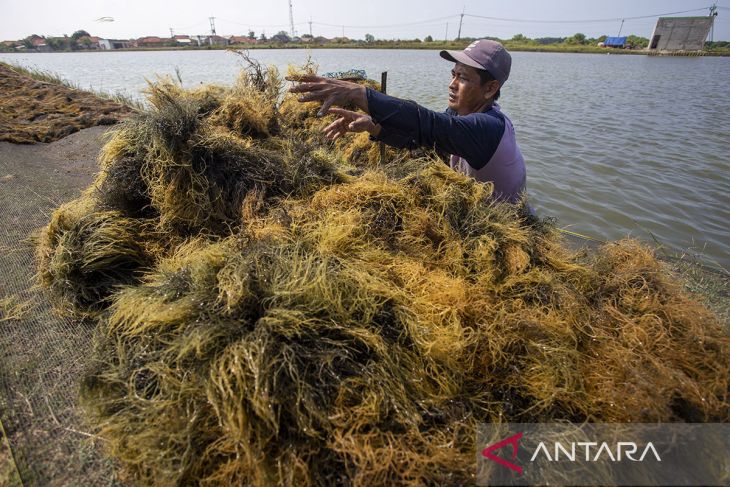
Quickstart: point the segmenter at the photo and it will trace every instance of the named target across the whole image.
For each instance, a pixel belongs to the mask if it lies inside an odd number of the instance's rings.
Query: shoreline
[[[346,44],[326,44],[322,45],[296,44],[292,45],[282,44],[265,44],[222,46],[186,46],[174,47],[170,46],[145,48],[127,48],[107,50],[87,50],[42,52],[28,51],[0,51],[0,54],[40,54],[63,53],[89,53],[163,51],[247,50],[288,50],[308,49],[312,50],[329,49],[350,49],[411,50],[428,50],[463,49],[467,44],[446,42],[448,43],[428,43],[424,45],[412,44],[382,45]],[[643,49],[625,49],[603,48],[595,46],[576,46],[555,48],[549,46],[538,46],[504,43],[506,49],[512,52],[567,53],[577,54],[638,55],[665,57],[730,57],[730,49],[695,51],[684,53],[651,53]]]

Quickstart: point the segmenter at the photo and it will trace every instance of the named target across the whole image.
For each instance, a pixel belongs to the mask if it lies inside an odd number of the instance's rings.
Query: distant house
[[[196,35],[190,37],[192,41],[196,43],[199,46],[228,45],[229,43],[228,39],[217,35]]]
[[[626,45],[627,37],[626,36],[622,37],[607,37],[603,43],[605,47],[620,48],[624,48]]]
[[[31,42],[32,46],[36,51],[41,52],[50,52],[51,50],[50,46],[46,43],[46,39],[38,36],[31,37]]]
[[[103,50],[121,49],[133,47],[136,47],[136,42],[129,40],[105,39],[99,38],[99,48]]]
[[[82,36],[77,39],[77,45],[83,48],[90,49],[100,49],[100,38],[95,36]]]
[[[172,39],[176,45],[181,46],[189,46],[194,44],[192,39],[187,35],[175,35]]]
[[[213,35],[209,37],[209,42],[212,42],[212,45],[228,45],[229,43],[228,39],[224,37],[216,35]]]
[[[255,44],[256,40],[252,38],[245,36],[229,36],[228,38],[229,44]]]
[[[137,47],[146,48],[150,48],[163,47],[170,42],[170,39],[166,39],[153,36],[150,36],[137,39]]]

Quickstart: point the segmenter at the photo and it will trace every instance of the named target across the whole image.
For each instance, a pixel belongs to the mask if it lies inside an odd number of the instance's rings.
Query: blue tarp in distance
[[[605,41],[604,40],[604,45],[608,47],[623,47],[626,43],[627,38],[628,37],[625,36],[621,37],[607,37]]]

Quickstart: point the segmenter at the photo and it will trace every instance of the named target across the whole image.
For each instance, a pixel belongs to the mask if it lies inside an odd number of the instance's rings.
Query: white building
[[[713,24],[714,16],[706,16],[704,17],[660,17],[657,21],[649,43],[648,50],[653,51],[701,51]]]

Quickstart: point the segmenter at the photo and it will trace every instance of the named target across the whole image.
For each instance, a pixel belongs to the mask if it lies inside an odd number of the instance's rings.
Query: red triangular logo
[[[508,461],[492,453],[493,452],[507,445],[512,445],[512,460],[516,459],[519,445],[519,440],[523,437],[523,433],[520,432],[485,448],[481,453],[481,455],[503,466],[516,472],[521,475],[523,471],[522,467]]]

